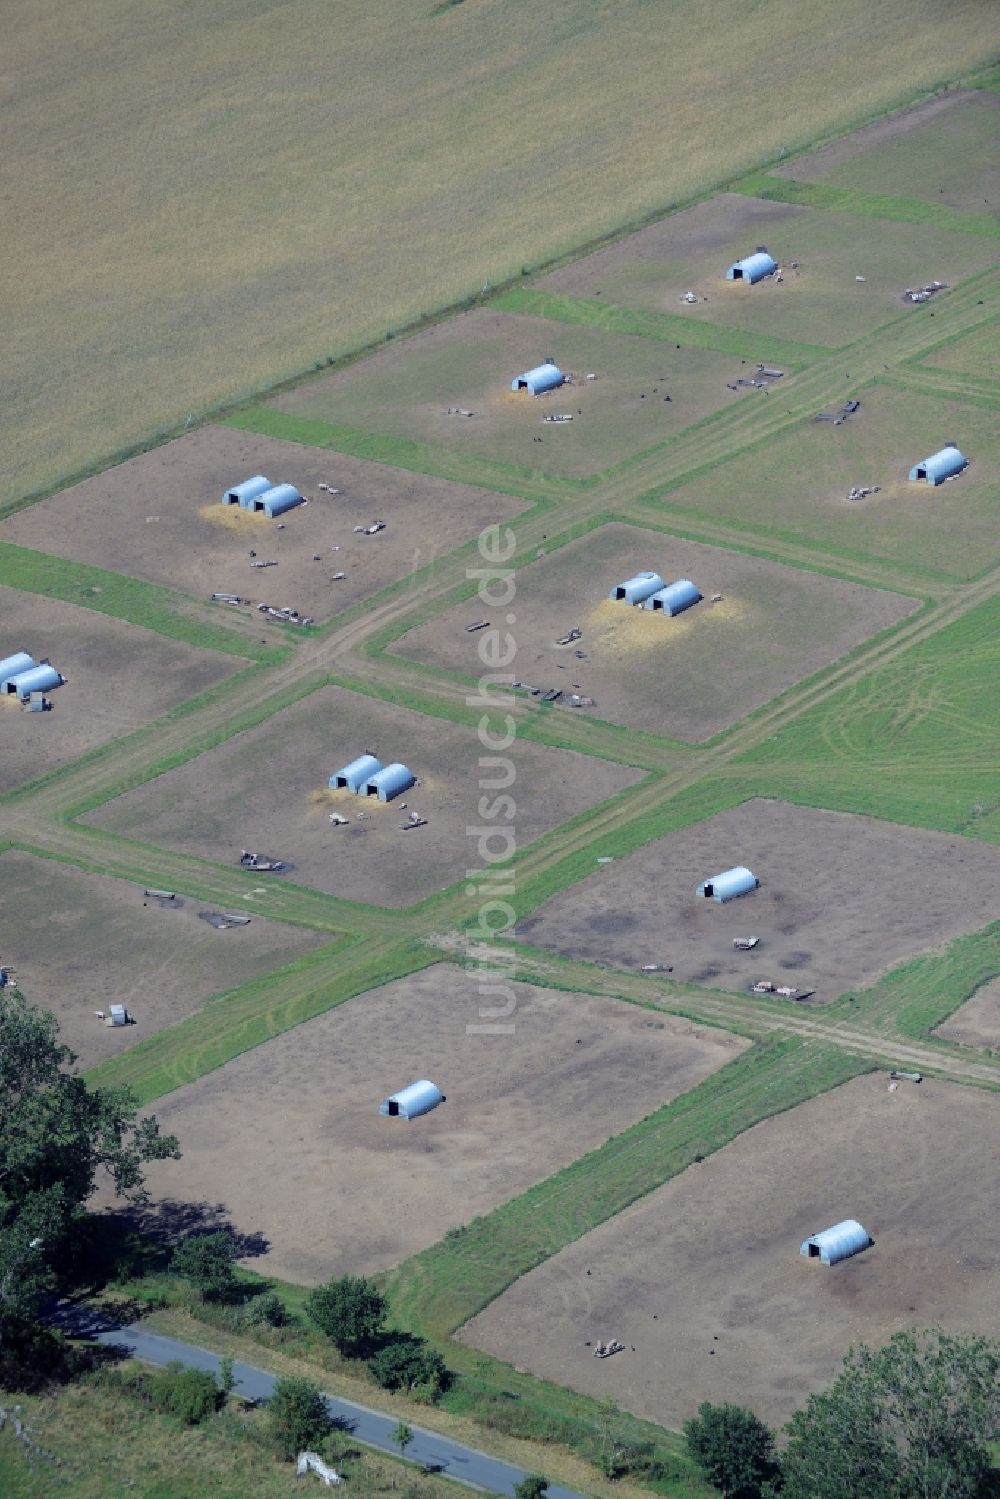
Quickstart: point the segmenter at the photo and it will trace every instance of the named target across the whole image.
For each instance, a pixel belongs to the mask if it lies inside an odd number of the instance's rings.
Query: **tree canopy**
[[[762,1485],[774,1471],[772,1433],[753,1412],[733,1404],[714,1405],[704,1401],[699,1407],[698,1416],[684,1423],[684,1432],[689,1453],[702,1470],[710,1483],[725,1495],[755,1496],[760,1494]]]
[[[161,1135],[155,1117],[138,1118],[138,1105],[127,1088],[89,1088],[71,1068],[76,1056],[59,1041],[56,1017],[31,1005],[15,989],[0,989],[0,1368],[17,1369],[29,1357],[38,1333],[38,1303],[70,1248],[85,1205],[103,1175],[111,1180],[116,1195],[135,1201],[144,1200],[143,1167],[148,1160],[180,1156],[175,1138]]]
[[[223,1229],[214,1232],[187,1234],[175,1249],[171,1262],[171,1270],[190,1282],[205,1300],[225,1301],[232,1296],[236,1283],[234,1270],[236,1251],[232,1235]]]
[[[973,1499],[981,1493],[991,1463],[987,1444],[1000,1437],[1000,1345],[978,1336],[954,1336],[937,1331],[897,1333],[880,1351],[862,1346],[849,1352],[842,1371],[829,1390],[811,1397],[789,1424],[789,1441],[782,1458],[783,1499],[894,1499]]]
[[[372,1282],[363,1277],[344,1275],[316,1288],[307,1298],[305,1306],[307,1315],[334,1343],[347,1356],[360,1356],[373,1346],[385,1321],[387,1304]]]

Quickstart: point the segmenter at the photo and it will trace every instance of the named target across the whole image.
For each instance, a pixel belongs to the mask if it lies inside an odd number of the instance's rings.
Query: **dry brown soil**
[[[1000,1048],[1000,978],[984,985],[942,1025],[934,1032],[943,1038],[965,1045],[984,1048]]]
[[[479,1034],[481,1007],[501,1007],[501,996],[479,994],[476,975],[444,963],[366,994],[277,1038],[157,1103],[157,1117],[183,1140],[183,1161],[153,1167],[148,1174],[154,1197],[225,1206],[240,1233],[264,1233],[273,1249],[256,1267],[304,1283],[343,1273],[373,1273],[438,1240],[447,1229],[489,1211],[699,1082],[739,1053],[744,1043],[732,1036],[611,1000],[515,984],[510,1034]],[[379,1100],[420,1077],[430,1077],[446,1095],[446,1103],[417,1120],[389,1119],[378,1114]]]
[[[1000,1210],[1000,1181],[995,1168],[998,1104],[994,1095],[934,1081],[887,1092],[887,1078],[881,1074],[861,1078],[758,1126],[524,1277],[464,1329],[464,1340],[544,1376],[676,1428],[704,1400],[748,1405],[770,1423],[780,1423],[835,1376],[848,1346],[861,1341],[878,1345],[902,1327],[939,1325],[956,1332],[1000,1333],[1000,1255],[993,1230]],[[831,1268],[799,1256],[803,1238],[846,1217],[857,1218],[875,1240],[874,1248]],[[626,1343],[626,1352],[599,1362],[586,1344],[614,1337]]]
[[[512,821],[507,818],[508,806],[493,806],[499,792],[481,788],[481,775],[495,786],[501,771],[479,765],[483,751],[476,730],[331,686],[91,814],[86,820],[130,837],[222,862],[237,860],[245,847],[291,862],[290,879],[336,895],[387,906],[404,906],[433,893],[505,850],[508,841],[498,834],[481,855],[469,828],[514,829],[518,848],[640,778],[640,771],[519,740]],[[420,784],[391,804],[326,790],[330,775],[369,749],[386,764],[398,760],[411,767]],[[412,810],[429,819],[427,826],[401,832]],[[331,826],[328,816],[334,809],[350,819],[347,826]]]
[[[509,630],[518,652],[509,670],[533,686],[556,687],[594,697],[595,708],[581,711],[656,734],[697,741],[712,735],[917,607],[914,600],[660,533],[618,524],[603,527],[517,572],[516,625]],[[477,635],[466,633],[467,624],[491,613],[473,601],[457,605],[409,633],[395,649],[430,665],[478,674]],[[674,618],[609,600],[608,593],[617,583],[643,569],[656,570],[668,582],[681,577],[692,579],[705,597],[702,603]],[[563,648],[553,643],[575,625],[582,627],[582,638]],[[716,592],[725,595],[720,603],[709,602]]]
[[[216,931],[198,917],[198,911],[211,908],[186,898],[166,905],[144,897],[142,887],[83,872],[17,851],[7,851],[0,858],[0,909],[4,915],[0,937],[0,963],[11,966],[18,985],[30,1001],[57,1015],[61,1040],[71,1047],[85,1069],[196,1011],[209,998],[284,965],[319,945],[324,939],[316,934],[255,917],[247,927]],[[94,1016],[95,1009],[107,1009],[111,1003],[122,1003],[137,1016],[137,1025],[107,1029]]]
[[[0,539],[134,576],[202,597],[225,591],[323,619],[373,593],[476,536],[487,525],[521,512],[525,504],[510,496],[438,480],[295,443],[211,425],[126,462],[0,522]],[[221,496],[231,485],[256,473],[296,485],[311,501],[274,521],[221,505]],[[387,528],[374,536],[355,536],[353,526],[384,519]],[[265,569],[251,568],[250,548],[279,566]],[[341,490],[334,498],[316,488],[320,481]],[[335,572],[345,572],[345,579],[332,583]]]
[[[1000,875],[1000,849],[957,836],[902,827],[883,821],[763,799],[755,799],[652,843],[553,897],[515,931],[531,944],[629,969],[650,962],[672,963],[674,978],[738,992],[759,978],[814,991],[820,1004],[868,983],[899,962],[987,924],[995,915],[995,893]],[[695,895],[696,885],[731,866],[746,864],[761,882],[758,891],[724,904]],[[760,947],[746,954],[733,951],[734,936],[759,935]]]
[[[51,693],[52,712],[35,714],[22,711],[13,695],[0,697],[0,792],[63,765],[96,746],[125,735],[218,682],[245,664],[242,660],[184,644],[83,607],[0,586],[0,657],[25,649],[38,661],[47,656],[68,681]]]

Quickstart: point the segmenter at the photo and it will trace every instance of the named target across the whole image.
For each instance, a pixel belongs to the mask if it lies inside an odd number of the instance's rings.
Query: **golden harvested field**
[[[472,0],[435,15],[435,1],[292,0],[280,5],[244,0],[204,8],[173,0],[126,6],[123,0],[11,0],[5,8],[4,114],[5,240],[0,297],[9,314],[5,334],[5,487],[0,500],[36,491],[159,431],[385,333],[388,329],[746,169],[786,147],[795,149],[990,60],[990,0],[953,0],[945,27],[935,0],[852,0],[824,9],[775,0],[764,15],[720,0],[673,0],[669,7],[632,0],[548,0],[513,8]]]

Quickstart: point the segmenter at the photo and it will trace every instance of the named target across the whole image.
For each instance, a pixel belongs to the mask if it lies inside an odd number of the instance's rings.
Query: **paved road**
[[[78,1308],[61,1308],[52,1321],[71,1335],[126,1349],[131,1356],[152,1364],[165,1365],[172,1361],[217,1373],[220,1357],[206,1349],[149,1330],[140,1323],[122,1327],[102,1318],[90,1318]],[[418,1426],[411,1426],[415,1437],[405,1453],[408,1460],[442,1472],[452,1479],[491,1493],[512,1496],[514,1485],[526,1477],[524,1470]],[[398,1420],[343,1398],[325,1397],[333,1421],[363,1445],[398,1455],[398,1449],[389,1437]],[[237,1361],[234,1365],[235,1389],[243,1398],[258,1400],[268,1399],[274,1388],[277,1377],[255,1367]],[[556,1484],[549,1485],[548,1499],[583,1499],[578,1493]]]

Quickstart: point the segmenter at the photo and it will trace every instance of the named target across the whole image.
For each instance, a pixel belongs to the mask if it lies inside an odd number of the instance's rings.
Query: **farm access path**
[[[241,671],[190,712],[154,724],[8,799],[2,809],[5,842],[125,880],[154,885],[352,939],[347,951],[334,947],[312,975],[316,984],[355,967],[363,974],[374,950],[395,942],[402,949],[457,929],[474,916],[477,901],[458,885],[433,900],[401,910],[359,905],[283,882],[262,886],[240,870],[130,842],[72,821],[85,810],[156,774],[158,767],[183,759],[268,716],[331,680],[363,686],[373,681],[390,697],[412,687],[412,674],[403,660],[365,650],[371,639],[464,581],[468,549],[444,560],[400,593],[316,635],[292,641],[287,660]],[[789,427],[916,356],[931,341],[970,331],[995,315],[996,290],[982,274],[963,283],[936,304],[934,332],[917,309],[798,371],[789,372],[767,400],[749,398],[698,429],[615,469],[571,496],[552,494],[545,507],[516,521],[519,555],[526,557],[560,530],[611,513],[649,521],[644,502],[706,464],[728,458]],[[1000,590],[1000,568],[966,585],[922,577],[909,585],[931,601],[900,625],[703,746],[629,736],[628,760],[649,772],[642,781],[593,814],[544,836],[518,857],[516,871],[521,883],[541,876],[597,840],[660,809],[679,793],[711,777],[747,778],[733,760],[794,721],[802,712],[891,660]],[[677,1006],[755,1034],[782,1029],[827,1040],[879,1059],[904,1059],[904,1050],[861,1025],[850,1029],[793,1011],[771,1020],[765,1007],[738,996],[717,999],[686,988]],[[522,735],[607,758],[622,759],[620,731],[580,716],[544,714],[531,700],[517,698],[509,708]],[[967,1063],[957,1049],[917,1048],[906,1041],[906,1055],[920,1067],[981,1083],[997,1076],[987,1063]],[[466,686],[428,675],[421,678],[421,697],[448,713],[465,704]],[[768,552],[799,566],[830,567],[831,559],[804,543],[767,541]],[[877,586],[905,586],[906,575],[875,563],[854,571]],[[740,547],[748,534],[707,520],[704,539]]]

